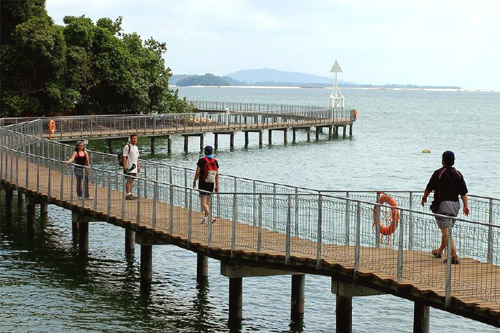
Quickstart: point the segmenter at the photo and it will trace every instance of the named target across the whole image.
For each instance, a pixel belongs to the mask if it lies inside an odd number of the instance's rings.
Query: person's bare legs
[[[126,182],[126,192],[127,194],[132,192],[132,187],[134,179],[130,177],[129,177]]]
[[[449,227],[445,227],[441,229],[442,233],[441,245],[439,249],[439,253],[442,254],[445,249],[447,249],[448,244],[449,232],[450,228]],[[455,247],[454,239],[452,237],[451,242],[451,250],[452,258],[458,258]]]
[[[210,196],[202,196],[201,199],[202,208],[204,212],[204,216],[207,217],[209,216],[210,210]]]

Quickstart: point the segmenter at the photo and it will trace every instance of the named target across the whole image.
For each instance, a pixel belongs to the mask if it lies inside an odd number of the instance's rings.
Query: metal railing
[[[471,197],[471,206],[482,210],[477,222],[458,217],[452,232],[463,264],[451,266],[451,261],[445,264],[430,257],[430,250],[440,243],[441,235],[434,222],[435,215],[421,210],[414,191],[391,192],[400,205],[395,210],[376,203],[377,193],[369,191],[325,192],[229,176],[221,176],[220,192],[213,196],[211,213],[216,222],[210,218],[208,226],[200,225],[201,212],[198,191],[189,187],[194,170],[141,160],[143,171],[135,181],[134,191],[138,201],[125,201],[124,177],[116,166],[116,156],[90,151],[92,162],[88,172],[82,172],[84,188],[88,178],[91,200],[77,197],[74,190],[76,180],[74,167],[63,162],[72,151],[72,147],[25,134],[21,131],[37,125],[27,123],[18,125],[15,131],[7,127],[0,128],[0,178],[16,186],[47,195],[49,201],[56,203],[68,202],[108,217],[117,217],[140,226],[147,226],[158,232],[187,239],[189,244],[194,241],[208,244],[208,251],[214,247],[230,249],[232,255],[237,249],[247,249],[260,253],[268,251],[283,254],[285,264],[291,264],[293,258],[307,256],[314,259],[319,270],[327,261],[354,267],[354,279],[361,270],[385,274],[399,282],[407,281],[432,287],[436,292],[444,294],[447,307],[452,297],[466,296],[498,304],[500,300],[500,272],[499,268],[500,226],[495,222],[499,212],[497,198]],[[380,236],[378,218],[384,223],[389,223],[396,211],[399,217],[397,227],[392,235]],[[471,265],[477,268],[471,271]]]

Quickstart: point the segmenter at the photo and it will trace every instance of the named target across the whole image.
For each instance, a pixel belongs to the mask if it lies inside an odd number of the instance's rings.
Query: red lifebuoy
[[[382,204],[386,203],[389,205],[391,212],[391,223],[388,225],[384,225],[382,219],[378,216],[377,211],[377,206],[374,206],[373,211],[373,216],[374,220],[373,224],[375,227],[377,222],[380,227],[380,234],[387,236],[393,234],[397,227],[399,220],[399,212],[397,203],[395,199],[389,195],[385,193],[381,195],[378,203]],[[380,209],[384,209],[381,206]]]
[[[355,121],[357,119],[357,115],[358,113],[356,108],[354,111],[354,119]]]

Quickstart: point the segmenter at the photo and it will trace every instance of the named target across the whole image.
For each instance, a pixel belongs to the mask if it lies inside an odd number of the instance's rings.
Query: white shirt
[[[132,173],[137,173],[137,162],[139,157],[139,153],[137,145],[129,144],[127,144],[123,149],[123,156],[128,158],[127,159],[127,168],[129,171],[134,164],[135,164],[135,168],[129,172]]]

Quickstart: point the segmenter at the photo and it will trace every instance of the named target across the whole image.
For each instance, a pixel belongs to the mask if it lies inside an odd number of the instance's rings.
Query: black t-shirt
[[[468,193],[467,187],[463,177],[461,173],[453,167],[442,167],[442,168],[435,170],[428,183],[426,189],[431,192],[434,190],[434,199],[440,202],[445,201],[459,201],[459,195],[462,196]]]
[[[200,169],[199,184],[198,188],[204,190],[209,191],[213,191],[214,185],[214,183],[206,183],[205,180],[206,175],[205,174],[205,167],[207,162],[204,157],[198,160],[197,165]],[[219,167],[218,161],[213,158],[212,159],[216,161],[215,162],[217,166],[218,169]],[[209,160],[211,160],[210,157]]]

